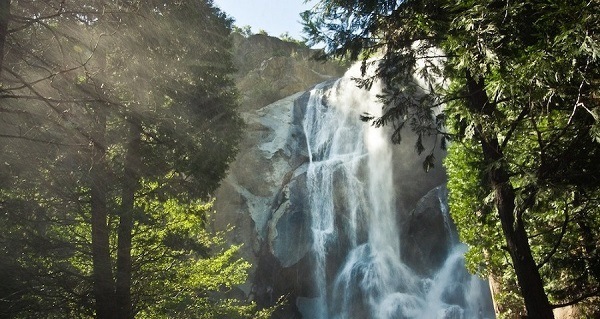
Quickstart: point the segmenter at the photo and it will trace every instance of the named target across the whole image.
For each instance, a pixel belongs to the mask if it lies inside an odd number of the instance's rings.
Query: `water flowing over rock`
[[[235,243],[246,243],[245,256],[255,266],[252,279],[245,291],[261,305],[271,305],[282,295],[288,296],[289,302],[276,318],[338,319],[363,318],[383,319],[406,318],[494,318],[488,284],[468,274],[464,267],[463,254],[466,248],[458,242],[456,232],[448,214],[446,201],[445,176],[439,161],[444,154],[435,154],[438,161],[433,172],[425,173],[422,168],[422,158],[415,154],[411,134],[407,131],[400,147],[389,143],[389,130],[373,127],[360,121],[359,116],[365,110],[375,115],[382,110],[377,101],[377,85],[370,91],[358,89],[349,74],[340,80],[321,83],[308,92],[296,94],[245,115],[249,128],[242,150],[217,195],[215,227],[223,229],[229,224],[237,227],[229,239]]]

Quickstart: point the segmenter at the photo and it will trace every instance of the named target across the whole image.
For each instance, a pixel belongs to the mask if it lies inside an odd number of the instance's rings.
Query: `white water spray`
[[[489,311],[481,310],[484,299],[473,297],[482,292],[485,284],[465,273],[463,259],[464,247],[458,244],[448,255],[442,267],[429,277],[422,277],[403,262],[398,228],[396,194],[398,190],[394,184],[392,150],[388,132],[361,122],[358,115],[364,112],[377,116],[383,107],[377,101],[377,83],[371,91],[358,89],[349,77],[345,77],[328,89],[323,85],[317,86],[311,93],[303,124],[309,156],[307,184],[313,241],[312,250],[314,265],[314,286],[318,296],[310,302],[310,310],[305,310],[305,318],[330,319],[372,318],[376,319],[409,318],[483,318],[489,315]],[[450,224],[444,199],[440,198],[440,210],[445,214],[444,224]],[[330,256],[339,255],[342,250],[344,256],[339,256],[342,260],[333,265]],[[448,235],[454,241],[449,225]]]

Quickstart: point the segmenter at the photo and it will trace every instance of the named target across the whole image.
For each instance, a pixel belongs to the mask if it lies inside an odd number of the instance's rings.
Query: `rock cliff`
[[[344,64],[331,61],[316,61],[313,57],[318,51],[297,43],[284,41],[267,35],[257,34],[246,37],[238,33],[233,33],[233,40],[234,62],[238,71],[236,75],[236,83],[241,96],[241,109],[245,111],[254,110],[291,95],[308,89],[315,84],[334,78],[340,77],[347,68]]]
[[[260,34],[247,37],[233,33],[234,62],[237,69],[235,80],[240,94],[241,114],[246,124],[246,131],[236,160],[230,167],[229,173],[216,193],[215,209],[217,213],[214,225],[216,230],[224,230],[230,225],[236,229],[228,234],[228,240],[234,244],[245,244],[240,254],[257,268],[260,263],[261,267],[273,269],[274,276],[286,277],[285,268],[297,263],[305,254],[310,240],[297,225],[302,216],[299,212],[298,190],[306,156],[297,154],[303,141],[297,138],[299,128],[294,126],[294,104],[301,104],[307,97],[305,92],[318,83],[341,77],[346,69],[342,63],[317,61],[312,58],[317,52],[303,45]],[[259,282],[267,280],[252,272],[250,282],[242,288],[247,295],[253,294],[253,298],[266,298],[270,294],[275,297],[275,291],[264,292],[274,279],[268,278],[269,284]],[[276,290],[292,291],[292,287],[280,287]],[[262,292],[251,291],[261,286]],[[302,267],[295,267],[294,271],[302,271]],[[297,213],[288,211],[293,206]],[[267,305],[270,300],[263,300]]]
[[[314,297],[316,293],[313,286],[310,249],[312,244],[309,215],[306,210],[306,176],[308,157],[302,122],[310,94],[306,91],[316,84],[327,81],[326,86],[332,87],[335,78],[341,76],[344,68],[338,64],[317,62],[310,59],[313,51],[293,43],[262,35],[247,37],[235,36],[235,57],[239,72],[236,79],[242,100],[242,115],[247,125],[245,135],[237,158],[216,194],[214,227],[220,231],[232,226],[236,229],[228,234],[230,243],[243,244],[242,256],[253,264],[250,281],[242,289],[246,295],[263,305],[270,305],[281,295],[287,295],[289,302],[279,318],[301,318],[300,310],[296,307],[297,300]],[[435,188],[445,181],[443,169],[436,170],[425,178],[418,156],[402,156],[407,153],[414,154],[412,137],[407,136],[404,146],[397,148],[395,182],[403,191],[398,194],[399,210],[399,230],[406,234],[402,241],[410,265],[425,272],[439,266],[454,239],[448,233],[448,220],[443,218],[444,205],[440,205],[440,197],[445,196],[445,188]],[[331,257],[341,259],[347,247],[340,247]],[[425,180],[418,185],[412,185],[417,180]],[[338,265],[341,260],[330,264]]]

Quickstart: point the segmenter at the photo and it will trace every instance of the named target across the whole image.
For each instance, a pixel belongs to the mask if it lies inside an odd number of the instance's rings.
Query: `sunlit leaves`
[[[496,202],[503,200],[491,187],[492,173],[502,170],[508,177],[508,187],[514,189],[514,212],[503,212],[510,220],[521,219],[528,234],[534,260],[538,263],[551,299],[555,302],[589,297],[568,287],[581,286],[592,296],[598,297],[598,273],[586,271],[599,265],[597,250],[581,249],[598,242],[599,233],[588,226],[598,222],[599,156],[600,63],[598,59],[600,43],[600,5],[594,1],[474,1],[468,0],[418,1],[368,2],[322,0],[318,10],[305,18],[312,40],[326,42],[325,50],[332,55],[347,55],[358,59],[362,51],[371,53],[380,50],[381,62],[371,66],[382,80],[385,88],[382,99],[387,105],[381,118],[363,117],[377,126],[389,125],[393,127],[392,140],[399,142],[406,123],[417,136],[415,149],[418,154],[428,149],[424,142],[428,133],[453,138],[445,164],[448,172],[451,210],[462,238],[471,247],[466,260],[470,269],[483,274],[493,274],[509,291],[498,294],[499,302],[508,305],[502,310],[508,315],[519,313],[521,305],[514,293],[517,289],[511,262],[520,262],[509,258],[496,210]],[[442,105],[444,117],[435,119],[432,108]],[[487,153],[488,160],[484,161],[482,148],[497,145],[498,149]],[[427,84],[416,90],[415,75]],[[430,53],[440,51],[436,59],[430,58]],[[422,164],[425,170],[431,168],[427,160]],[[482,86],[474,91],[467,84]],[[365,38],[364,45],[356,45],[358,40]],[[420,70],[418,61],[426,61]],[[362,83],[374,79],[368,76]],[[435,67],[436,60],[442,67]]]
[[[193,274],[189,279],[189,283],[191,287],[200,287],[209,290],[217,291],[223,288],[231,289],[236,285],[243,284],[246,280],[247,276],[247,272],[250,267],[249,263],[235,257],[236,252],[239,250],[240,246],[233,246],[215,256],[206,259],[198,260],[190,269]]]
[[[211,318],[220,312],[227,311],[234,313],[254,311],[254,306],[239,301],[223,299],[221,292],[230,290],[246,281],[249,264],[237,256],[238,246],[226,247],[220,234],[214,234],[206,231],[207,219],[210,215],[211,203],[199,201],[184,201],[173,198],[162,198],[162,196],[143,196],[136,201],[140,216],[134,239],[133,256],[135,260],[136,270],[135,278],[140,278],[134,285],[134,291],[144,299],[140,300],[144,305],[141,314],[141,318],[166,318],[174,315],[181,316],[194,316],[201,313]],[[156,182],[144,183],[140,193],[151,194],[160,187]],[[146,258],[152,258],[153,262],[147,262]]]
[[[179,307],[200,309],[197,313],[210,313],[212,308],[226,313],[229,301],[219,301],[220,291],[244,280],[247,264],[233,256],[237,248],[228,249],[220,235],[206,231],[211,205],[206,201],[218,185],[236,152],[241,133],[242,122],[237,112],[229,37],[231,21],[208,1],[71,1],[53,5],[48,1],[12,1],[10,36],[3,60],[2,85],[3,139],[7,132],[23,141],[2,143],[2,190],[10,189],[7,199],[11,205],[0,204],[0,213],[10,212],[15,219],[14,225],[2,225],[1,231],[13,228],[23,232],[9,236],[18,243],[10,253],[21,250],[21,265],[31,276],[24,276],[23,291],[39,302],[41,311],[32,302],[27,316],[38,311],[48,317],[79,317],[94,316],[92,224],[108,233],[108,257],[101,262],[109,272],[116,270],[117,250],[127,253],[128,247],[117,247],[118,236],[126,237],[118,223],[132,210],[124,205],[135,192],[133,242],[133,300],[135,311],[152,318],[161,317],[147,314],[154,311],[164,317],[201,317],[177,312]],[[101,203],[95,207],[105,217],[92,219],[91,201]],[[253,306],[240,301],[237,305],[250,316]],[[128,162],[128,154],[136,153],[137,160]],[[140,141],[134,148],[132,141]]]

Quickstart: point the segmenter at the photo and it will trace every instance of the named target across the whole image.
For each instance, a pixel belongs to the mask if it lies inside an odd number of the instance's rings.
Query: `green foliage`
[[[600,59],[600,4],[587,1],[524,1],[518,2],[449,0],[375,1],[322,0],[315,10],[303,13],[303,18],[310,45],[324,42],[327,54],[362,60],[364,77],[357,84],[369,88],[374,79],[381,78],[386,86],[381,98],[386,104],[383,117],[363,116],[377,126],[389,125],[394,128],[392,141],[401,142],[404,129],[409,128],[418,135],[416,150],[421,152],[428,148],[422,145],[422,137],[433,134],[452,141],[444,166],[448,169],[451,211],[462,238],[470,247],[467,257],[468,266],[473,271],[496,278],[505,288],[498,300],[506,306],[506,316],[520,311],[514,267],[522,261],[513,259],[499,216],[515,221],[505,229],[517,229],[517,224],[523,224],[531,254],[543,279],[545,292],[554,305],[578,304],[592,312],[598,309],[588,304],[597,303],[600,289],[599,260],[598,240],[600,174],[598,133],[600,102]],[[501,186],[514,196],[514,211],[498,212]],[[509,179],[498,186],[492,179],[500,180],[499,171]],[[444,107],[442,116],[434,116],[439,107]],[[375,55],[380,58],[376,62],[367,59]]]
[[[308,46],[306,44],[306,40],[298,39],[296,39],[293,37],[287,32],[286,32],[279,35],[279,39],[283,40],[283,41],[297,44],[302,48],[308,48]]]
[[[131,290],[133,310],[139,317],[154,318],[190,317],[209,318],[246,318],[270,311],[259,312],[254,304],[235,298],[235,286],[245,282],[249,264],[235,256],[239,247],[226,247],[221,234],[210,233],[206,228],[211,212],[210,196],[219,184],[236,153],[243,125],[237,111],[237,96],[232,79],[233,70],[229,39],[231,20],[207,1],[150,1],[117,2],[75,1],[49,6],[43,3],[12,1],[11,15],[26,18],[13,20],[4,64],[10,72],[2,73],[2,119],[0,157],[3,167],[0,171],[0,263],[1,277],[0,314],[14,318],[27,318],[42,315],[46,318],[90,318],[95,316],[97,266],[94,262],[93,229],[99,225],[107,228],[108,270],[117,273],[117,251],[126,251],[118,241],[128,233],[120,228],[128,215],[133,217]],[[134,198],[131,211],[126,207],[127,193]],[[107,212],[99,222],[93,210]]]
[[[201,318],[249,318],[256,310],[256,306],[236,299],[226,297],[226,292],[245,282],[250,265],[245,261],[236,257],[239,246],[225,247],[222,235],[209,233],[205,228],[212,205],[198,201],[185,202],[172,198],[162,199],[158,197],[139,198],[136,205],[142,217],[138,219],[133,246],[134,267],[137,268],[134,278],[143,278],[133,288],[137,296],[144,296],[138,302],[139,318],[150,318],[196,317]],[[148,185],[142,188],[141,192],[153,192],[159,185]],[[164,256],[149,264],[145,259],[149,256]]]
[[[249,25],[245,25],[241,27],[235,26],[233,26],[233,32],[235,32],[239,33],[245,37],[248,37],[254,34],[252,31],[252,27]]]
[[[466,268],[471,272],[499,283],[503,289],[500,293],[494,296],[495,305],[504,311],[497,315],[501,318],[511,318],[519,314],[519,310],[523,308],[523,301],[521,296],[517,293],[518,289],[514,272],[511,266],[509,254],[504,247],[504,240],[500,223],[496,218],[491,201],[491,190],[482,183],[483,173],[477,168],[482,166],[483,159],[478,151],[477,145],[473,145],[471,141],[465,141],[450,144],[444,163],[448,176],[449,204],[453,220],[457,227],[461,241],[468,244],[469,249],[465,255]]]

